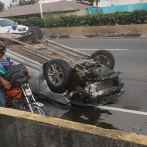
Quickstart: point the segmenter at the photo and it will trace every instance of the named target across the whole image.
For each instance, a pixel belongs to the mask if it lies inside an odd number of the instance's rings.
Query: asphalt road
[[[90,55],[98,49],[107,49],[114,55],[116,63],[115,67],[115,71],[119,71],[123,73],[122,79],[125,84],[124,88],[125,92],[117,101],[116,103],[107,105],[107,106],[117,109],[115,110],[109,110],[94,108],[96,109],[73,109],[71,110],[58,108],[52,104],[45,100],[45,105],[50,112],[50,116],[58,117],[61,118],[77,122],[79,122],[99,126],[105,128],[115,129],[147,135],[147,113],[145,114],[142,112],[147,112],[147,54],[147,39],[64,39],[62,40],[52,40],[75,49]],[[125,111],[126,110],[136,110],[133,113]],[[121,108],[121,112],[119,112],[119,108]],[[135,112],[141,112],[139,114]]]

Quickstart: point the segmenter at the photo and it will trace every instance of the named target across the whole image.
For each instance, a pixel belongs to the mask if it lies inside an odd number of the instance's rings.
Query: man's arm
[[[5,89],[10,89],[11,86],[9,82],[4,79],[0,76],[0,82],[2,82],[3,86],[4,84]]]

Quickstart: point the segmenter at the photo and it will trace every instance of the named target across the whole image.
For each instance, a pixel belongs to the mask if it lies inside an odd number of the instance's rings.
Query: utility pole
[[[40,9],[41,17],[42,18],[43,18],[42,5],[41,0],[39,0]]]

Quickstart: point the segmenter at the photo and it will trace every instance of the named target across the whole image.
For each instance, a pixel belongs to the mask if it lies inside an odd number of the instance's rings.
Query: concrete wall
[[[0,147],[143,147],[147,146],[147,136],[140,135],[132,133],[128,133],[120,131],[110,130],[100,128],[93,126],[78,123],[67,121],[60,119],[49,117],[48,118],[43,116],[26,112],[16,110],[12,109],[0,108]]]
[[[111,6],[115,5],[113,6],[122,5],[127,5],[134,4],[147,3],[147,0],[100,0],[99,5],[99,7],[104,7]],[[95,2],[94,5],[95,7]]]
[[[47,37],[54,38],[63,38],[61,37],[70,38],[77,38],[97,36],[108,36],[109,38],[109,35],[119,35],[117,34],[124,35],[130,35],[137,34],[139,37],[142,36],[146,37],[147,35],[147,24],[143,24],[139,25],[125,25],[107,26],[100,26],[82,27],[68,27],[50,28],[43,28],[42,30],[43,34]]]
[[[141,4],[136,4],[122,5],[114,5],[110,6],[102,7],[99,6],[99,13],[113,13],[118,11],[121,12],[131,12],[137,9],[142,10],[147,10],[147,3],[139,3]],[[88,14],[96,14],[96,8],[95,7],[93,8],[88,8],[87,11]]]

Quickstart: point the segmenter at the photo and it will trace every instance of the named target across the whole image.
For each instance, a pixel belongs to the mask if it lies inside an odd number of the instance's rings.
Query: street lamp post
[[[42,7],[42,5],[41,0],[39,0],[40,9],[41,17],[42,18],[43,18]]]

